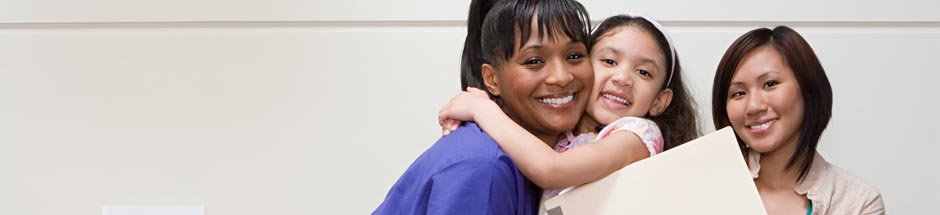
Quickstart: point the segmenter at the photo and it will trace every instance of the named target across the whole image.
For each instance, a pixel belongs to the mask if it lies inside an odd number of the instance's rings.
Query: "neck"
[[[793,190],[800,172],[798,166],[791,166],[789,169],[785,168],[795,151],[797,144],[794,143],[771,152],[761,153],[760,162],[760,168],[759,177],[755,180],[755,184],[760,188],[779,190]]]
[[[531,134],[535,136],[551,148],[553,149],[557,144],[559,136],[564,133],[549,132],[540,130],[533,129],[528,126],[516,117],[510,109],[503,107],[502,109],[504,113],[506,113],[512,121],[523,128]]]
[[[586,113],[582,114],[577,125],[575,129],[575,133],[578,134],[592,133],[596,133],[596,127],[602,125]]]
[[[537,137],[545,143],[552,149],[554,149],[557,144],[559,135],[536,135]]]

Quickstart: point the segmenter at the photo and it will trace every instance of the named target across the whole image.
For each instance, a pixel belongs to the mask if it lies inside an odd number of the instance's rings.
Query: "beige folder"
[[[634,163],[600,180],[576,187],[546,201],[544,205],[550,215],[637,214],[767,214],[746,165],[732,129],[727,127],[654,156]]]

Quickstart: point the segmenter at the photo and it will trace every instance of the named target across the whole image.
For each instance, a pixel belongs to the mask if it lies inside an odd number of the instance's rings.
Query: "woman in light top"
[[[765,207],[770,214],[884,214],[884,206],[881,195],[875,188],[844,170],[829,163],[820,156],[816,149],[818,142],[832,115],[832,89],[823,68],[809,44],[794,30],[784,25],[773,29],[761,28],[753,30],[740,37],[727,49],[718,66],[713,85],[713,118],[716,129],[731,125],[735,132]]]

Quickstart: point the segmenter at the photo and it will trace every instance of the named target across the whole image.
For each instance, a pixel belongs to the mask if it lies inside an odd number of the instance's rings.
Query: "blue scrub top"
[[[477,124],[467,122],[450,134],[441,138],[418,158],[405,172],[393,186],[382,203],[372,214],[537,214],[541,190],[525,178],[511,160],[498,146],[494,141],[479,128]]]

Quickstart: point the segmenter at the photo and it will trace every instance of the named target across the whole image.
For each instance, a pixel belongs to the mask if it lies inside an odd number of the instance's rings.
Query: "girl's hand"
[[[441,125],[443,135],[447,135],[458,127],[462,121],[474,121],[474,115],[479,113],[482,108],[487,108],[488,105],[496,106],[494,102],[490,100],[486,92],[476,88],[468,87],[466,91],[461,92],[439,111],[439,124]]]

